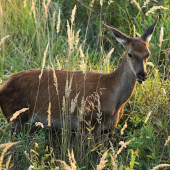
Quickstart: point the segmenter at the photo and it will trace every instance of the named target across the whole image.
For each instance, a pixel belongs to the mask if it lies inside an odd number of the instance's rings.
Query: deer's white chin
[[[136,79],[139,84],[144,84],[144,81],[146,80],[139,79],[136,75]]]

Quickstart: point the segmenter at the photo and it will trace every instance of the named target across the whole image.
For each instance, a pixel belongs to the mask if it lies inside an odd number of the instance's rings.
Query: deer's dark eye
[[[132,54],[130,53],[128,53],[128,55],[131,59],[132,58]]]

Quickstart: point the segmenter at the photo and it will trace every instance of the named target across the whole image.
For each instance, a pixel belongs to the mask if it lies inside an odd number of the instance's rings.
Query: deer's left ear
[[[130,37],[129,37],[120,31],[107,25],[103,22],[103,23],[113,34],[118,42],[119,42],[125,47],[128,42],[130,39]]]
[[[141,39],[147,42],[149,42],[152,36],[152,34],[154,30],[156,24],[159,18],[159,16],[154,23],[149,27],[141,37]]]

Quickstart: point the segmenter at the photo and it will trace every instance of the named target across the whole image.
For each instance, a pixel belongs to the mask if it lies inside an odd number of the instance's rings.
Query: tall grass
[[[170,26],[169,15],[169,1],[146,1],[142,0],[138,1],[107,1],[78,1],[74,0],[69,2],[65,0],[51,1],[41,1],[35,0],[22,2],[17,0],[9,1],[1,0],[0,5],[0,77],[2,80],[1,84],[6,80],[8,76],[21,70],[37,68],[43,69],[48,68],[68,70],[73,70],[104,72],[110,72],[116,69],[123,54],[123,49],[105,29],[102,24],[102,21],[115,27],[130,36],[138,36],[149,26],[159,14],[160,18],[150,44],[151,57],[148,67],[149,76],[144,85],[137,84],[134,94],[126,106],[124,116],[108,142],[104,142],[100,145],[96,144],[91,133],[92,127],[87,128],[88,134],[83,134],[78,131],[70,131],[67,122],[68,114],[72,112],[77,102],[78,95],[71,102],[71,107],[68,102],[72,81],[67,80],[63,102],[60,113],[63,117],[63,126],[61,131],[53,133],[38,123],[41,129],[39,133],[34,135],[33,139],[30,139],[28,134],[18,134],[17,138],[14,133],[11,139],[9,133],[11,126],[6,121],[1,112],[0,117],[0,139],[1,169],[9,168],[20,169],[93,169],[155,169],[161,167],[168,168],[170,161],[170,151],[169,147],[170,125],[169,119],[170,107],[170,83],[169,76],[170,72],[169,53],[170,36],[168,30]],[[8,140],[17,141],[19,143],[11,143],[12,149],[4,151],[1,146],[6,147]],[[54,73],[55,86],[57,95],[57,78]],[[49,125],[50,127],[50,103],[49,105]],[[82,113],[85,99],[82,99]],[[15,159],[9,155],[15,154]],[[98,118],[100,122],[100,114]]]

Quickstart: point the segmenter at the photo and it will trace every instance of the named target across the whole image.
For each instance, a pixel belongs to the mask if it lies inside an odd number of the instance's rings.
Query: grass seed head
[[[160,164],[156,166],[149,170],[155,170],[166,167],[170,167],[170,164]]]
[[[0,1],[0,13],[1,19],[3,15],[2,4]]]
[[[33,14],[35,20],[35,24],[37,22],[36,19],[36,6],[35,8],[36,2],[38,0],[32,0],[32,3],[31,10]]]
[[[57,77],[52,63],[51,62],[52,68],[53,73],[54,85],[56,88],[57,95],[59,95],[58,86]]]
[[[41,126],[41,128],[45,128],[44,127],[43,123],[39,122],[35,122],[35,126]]]
[[[25,8],[27,4],[27,0],[23,0],[25,1],[22,3],[24,3],[23,8]]]
[[[52,126],[51,125],[51,102],[49,103],[48,112],[47,110],[48,114],[48,127]]]
[[[151,110],[147,115],[147,116],[145,120],[145,124],[147,122],[152,112]]]
[[[163,27],[161,27],[160,35],[159,40],[160,41],[159,45],[160,49],[162,45],[164,32],[163,31]]]
[[[28,110],[30,108],[24,108],[20,110],[15,112],[11,118],[10,117],[10,122],[17,118],[20,114]]]
[[[5,147],[2,152],[0,159],[0,170],[2,167],[3,159],[5,154],[9,148],[13,146],[15,144],[19,142],[7,142],[9,143],[2,144],[1,143],[0,148],[3,147]]]
[[[102,8],[103,5],[103,0],[100,0],[100,4]]]
[[[60,21],[60,16],[61,12],[59,7],[58,19],[57,22],[57,33],[59,33],[60,29],[61,19]]]
[[[149,11],[145,13],[146,16],[150,15],[149,14],[154,12],[155,10],[160,9],[168,10],[168,8],[161,6],[153,6],[153,7],[149,9]]]
[[[91,3],[91,8],[92,8],[95,0],[92,0]]]
[[[97,170],[102,170],[105,166],[105,165],[108,161],[109,160],[105,160],[108,154],[108,149],[103,155],[101,159],[100,158],[100,162],[97,166]]]
[[[75,5],[72,11],[71,20],[71,25],[73,25],[75,18],[76,9],[77,9],[76,5]]]
[[[42,66],[41,72],[39,76],[39,79],[41,79],[43,72],[43,70],[45,65],[46,57],[49,45],[49,41],[46,47],[46,51],[45,49],[44,56]]]
[[[139,3],[136,2],[136,0],[131,0],[131,3],[133,3],[138,7],[139,11],[141,11],[141,7],[140,7]]]
[[[47,0],[47,2],[46,4],[46,0],[44,0],[43,3],[43,4],[45,11],[45,16],[47,19],[48,15],[48,10],[51,0]]]
[[[150,1],[151,0],[146,0],[143,5],[142,8],[145,8],[146,6]]]
[[[3,37],[0,42],[0,46],[5,40],[5,39],[9,37],[9,35],[8,35],[4,37]]]
[[[78,93],[77,94],[74,99],[71,100],[71,106],[70,110],[71,114],[74,112],[77,105],[78,95],[79,97],[80,92]]]
[[[9,168],[8,169],[12,156],[13,155],[10,155],[6,163],[6,169],[4,170],[8,170]]]
[[[135,138],[132,139],[126,142],[122,141],[119,142],[119,146],[120,144],[121,146],[117,152],[115,156],[116,159],[117,157],[121,152],[123,149],[123,148],[127,148],[126,147],[131,141],[135,139]]]
[[[170,142],[170,136],[168,136],[168,138],[165,142],[164,146],[167,146],[167,143]]]

